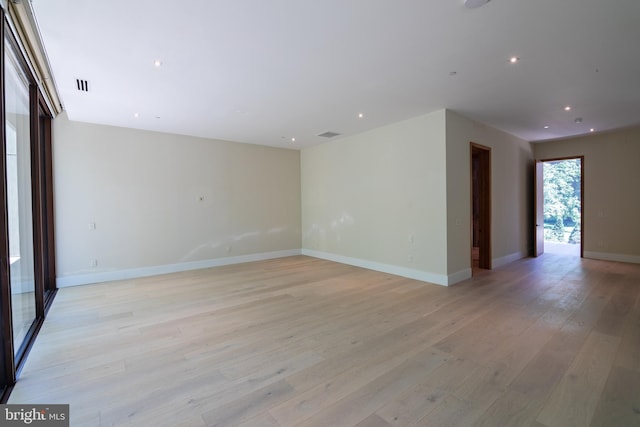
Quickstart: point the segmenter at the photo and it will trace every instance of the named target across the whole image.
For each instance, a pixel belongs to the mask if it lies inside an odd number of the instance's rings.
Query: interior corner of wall
[[[447,281],[446,285],[448,286],[456,284],[468,279],[472,278],[472,269],[470,268],[466,268],[464,269],[454,273],[447,276]]]

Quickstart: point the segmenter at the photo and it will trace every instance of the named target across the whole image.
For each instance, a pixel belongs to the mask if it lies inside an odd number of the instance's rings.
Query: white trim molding
[[[640,264],[640,256],[636,255],[621,254],[600,252],[584,251],[583,255],[585,259],[586,258],[601,260],[622,262]]]
[[[404,277],[430,283],[444,286],[448,286],[471,277],[471,269],[466,269],[451,275],[443,275],[424,271],[366,260],[355,258],[303,248],[302,255],[304,255],[368,269]]]
[[[447,285],[453,285],[455,284],[471,278],[472,276],[472,269],[470,268],[466,268],[455,273],[449,274],[448,273],[447,280],[448,280]]]
[[[143,277],[193,270],[257,261],[300,255],[302,251],[299,249],[286,250],[212,259],[206,260],[189,262],[131,269],[99,272],[96,273],[57,277],[57,288],[84,285],[111,281],[128,280]]]
[[[35,15],[32,7],[31,0],[21,0],[19,1],[1,2],[11,29],[17,40],[21,51],[28,64],[42,94],[54,117],[63,110],[60,98],[52,71],[42,39]]]

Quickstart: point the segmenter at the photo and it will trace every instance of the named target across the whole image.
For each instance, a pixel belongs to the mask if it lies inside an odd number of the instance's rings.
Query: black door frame
[[[0,195],[0,403],[6,402],[21,370],[57,291],[55,276],[55,249],[54,240],[52,171],[51,122],[52,115],[46,104],[19,46],[17,39],[10,30],[5,11],[0,8]],[[36,311],[34,320],[25,338],[16,352],[14,348],[11,303],[11,285],[9,251],[9,234],[8,230],[6,156],[5,59],[6,50],[5,39],[16,56],[22,71],[29,81],[30,142],[34,264],[35,298]]]

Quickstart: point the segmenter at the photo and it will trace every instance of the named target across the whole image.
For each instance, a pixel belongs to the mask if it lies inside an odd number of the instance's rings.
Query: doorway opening
[[[582,228],[582,159],[577,157],[572,159],[552,160],[543,162],[544,224],[544,241],[547,252],[565,255],[581,256]]]
[[[477,269],[491,269],[491,148],[473,143],[471,143],[471,202],[472,210],[471,219],[472,239],[471,252],[472,272]]]
[[[536,195],[537,206],[536,211],[536,256],[544,252],[579,257],[583,257],[583,220],[582,216],[583,206],[583,177],[584,161],[583,157],[548,159],[537,162]]]

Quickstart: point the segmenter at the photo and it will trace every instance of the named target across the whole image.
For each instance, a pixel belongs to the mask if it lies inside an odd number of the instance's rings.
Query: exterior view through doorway
[[[583,197],[584,187],[583,183],[584,157],[577,157],[540,160],[536,162],[536,251],[535,255],[538,256],[545,252],[561,255],[578,256],[583,257]]]

